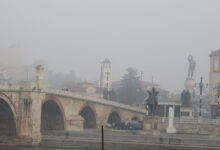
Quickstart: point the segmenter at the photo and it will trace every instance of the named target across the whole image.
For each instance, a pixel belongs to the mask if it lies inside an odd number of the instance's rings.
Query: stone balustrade
[[[73,99],[79,100],[86,101],[98,104],[109,106],[122,109],[131,111],[143,114],[146,114],[146,110],[133,106],[131,106],[115,102],[107,100],[100,98],[88,97],[90,96],[75,93],[69,92],[71,91],[57,90],[59,89],[46,88],[45,91],[41,91],[41,92],[45,92],[47,94],[59,96],[63,97],[67,97]],[[23,82],[23,83],[15,85],[3,84],[5,85],[0,85],[0,91],[15,92],[19,92],[19,91],[23,84],[24,85],[24,90],[30,91],[34,91],[35,90],[31,90],[34,88],[35,84],[34,82]]]
[[[5,91],[18,91],[20,87],[20,85],[13,85],[5,84],[1,84],[0,86],[0,90]]]
[[[73,99],[86,101],[98,104],[105,105],[118,108],[127,110],[139,113],[146,114],[146,110],[136,107],[123,104],[107,100],[99,98],[95,98],[80,94],[70,92],[70,91],[59,90],[50,88],[49,88],[46,90],[46,94],[54,95],[58,96],[71,98]]]

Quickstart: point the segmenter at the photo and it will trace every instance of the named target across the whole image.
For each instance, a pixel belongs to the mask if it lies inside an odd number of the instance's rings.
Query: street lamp
[[[202,76],[200,79],[199,85],[200,97],[200,102],[199,111],[199,115],[200,119],[202,115],[201,108],[202,110],[202,101],[203,89],[208,87],[208,83],[207,82],[206,87],[204,87],[203,78]]]

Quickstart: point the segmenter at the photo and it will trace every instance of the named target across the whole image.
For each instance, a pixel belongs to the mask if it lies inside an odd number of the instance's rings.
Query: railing
[[[19,85],[11,85],[5,84],[1,84],[0,86],[0,90],[8,91],[12,91],[19,90]]]
[[[71,98],[73,99],[86,101],[95,103],[105,105],[114,107],[123,109],[136,112],[139,113],[146,114],[146,110],[136,107],[123,104],[107,100],[99,98],[97,98],[89,97],[89,96],[76,93],[73,93],[69,91],[60,90],[48,88],[46,91],[46,94],[56,95],[58,96]]]
[[[184,118],[174,118],[174,123],[196,123],[211,124],[220,124],[220,119],[215,119],[201,118],[202,119],[196,118],[192,119]],[[168,121],[168,117],[160,117],[159,121],[163,123],[169,122]]]

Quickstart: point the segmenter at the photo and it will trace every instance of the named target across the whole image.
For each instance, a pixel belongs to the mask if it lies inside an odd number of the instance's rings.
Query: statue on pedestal
[[[155,115],[155,111],[157,107],[158,103],[157,97],[158,93],[155,88],[152,88],[152,91],[147,91],[149,96],[146,98],[145,103],[145,108],[148,112],[149,117],[150,116],[154,116]]]
[[[188,75],[185,82],[185,88],[182,92],[181,94],[181,98],[182,106],[185,107],[190,107],[191,99],[194,92],[195,84],[196,84],[193,78],[196,67],[196,63],[192,55],[189,55],[188,58],[189,65],[188,70]]]
[[[143,126],[144,134],[147,135],[159,136],[160,133],[158,129],[158,120],[159,120],[157,116],[154,115],[156,115],[156,111],[158,103],[157,96],[159,92],[153,87],[152,90],[148,90],[147,93],[148,91],[148,96],[145,100],[145,109],[146,109],[148,113],[147,115],[149,116],[145,116],[144,122]]]

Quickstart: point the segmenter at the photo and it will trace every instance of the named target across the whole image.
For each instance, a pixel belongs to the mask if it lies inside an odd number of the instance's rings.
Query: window
[[[216,73],[215,76],[216,79],[220,78],[219,77],[219,73]]]
[[[190,116],[190,113],[188,112],[181,112],[181,116]]]

